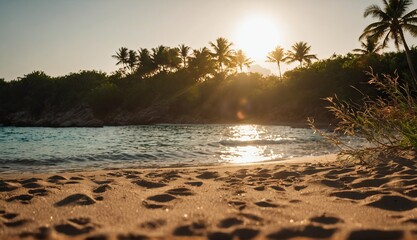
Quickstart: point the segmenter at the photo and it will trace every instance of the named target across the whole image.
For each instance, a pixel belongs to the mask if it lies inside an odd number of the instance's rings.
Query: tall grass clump
[[[340,155],[345,156],[349,159],[356,159],[363,163],[368,163],[374,160],[382,154],[385,156],[394,154],[396,155],[413,150],[417,150],[417,105],[416,92],[411,89],[407,83],[401,83],[397,72],[393,76],[387,75],[380,77],[372,72],[369,73],[371,78],[368,83],[372,85],[381,93],[378,97],[374,98],[364,95],[363,102],[359,104],[339,99],[337,96],[325,98],[330,104],[327,108],[334,116],[337,121],[333,134],[329,134],[319,130],[314,125],[314,120],[309,120],[310,126],[321,134],[326,139],[341,149]],[[370,144],[359,147],[354,147],[350,146],[341,140],[341,135],[359,137],[367,140]]]

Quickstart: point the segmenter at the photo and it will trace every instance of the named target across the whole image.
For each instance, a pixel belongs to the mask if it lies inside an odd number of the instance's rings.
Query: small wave
[[[236,140],[223,140],[219,142],[221,145],[226,146],[247,146],[254,145],[256,146],[267,145],[286,144],[294,142],[294,140],[287,139],[284,139],[280,140]]]

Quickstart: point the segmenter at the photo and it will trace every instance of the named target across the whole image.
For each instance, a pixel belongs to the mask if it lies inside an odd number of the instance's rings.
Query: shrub
[[[382,93],[382,96],[374,98],[364,95],[363,102],[361,105],[346,101],[339,100],[337,96],[325,98],[331,104],[327,108],[336,117],[337,123],[333,134],[327,134],[315,128],[313,120],[309,120],[311,126],[323,136],[337,146],[341,148],[341,155],[352,157],[363,162],[368,162],[375,159],[376,156],[391,154],[398,154],[406,150],[417,150],[417,99],[407,83],[399,83],[399,77],[396,72],[393,76],[387,75],[377,76],[372,72],[370,74],[371,78],[369,83]],[[366,139],[370,145],[359,148],[349,146],[340,140],[340,134],[358,137]]]

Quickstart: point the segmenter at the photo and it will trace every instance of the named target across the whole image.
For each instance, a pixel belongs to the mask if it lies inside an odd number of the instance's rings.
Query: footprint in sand
[[[82,177],[73,176],[75,177],[70,177],[70,179],[68,180],[79,181],[84,180],[84,178]]]
[[[343,169],[337,169],[331,170],[326,174],[334,175],[338,175],[352,172],[355,170],[352,168],[345,168]]]
[[[6,182],[7,181],[0,180],[0,192],[8,192],[16,190],[18,187]]]
[[[167,186],[167,184],[159,182],[153,182],[145,180],[137,180],[139,181],[134,181],[133,183],[138,185],[142,187],[149,188],[147,189],[159,188]]]
[[[33,197],[33,195],[23,194],[21,195],[20,195],[8,198],[6,201],[9,202],[18,201],[23,204],[29,204],[30,201]]]
[[[218,178],[219,176],[220,175],[216,172],[214,172],[206,171],[196,176],[197,178],[204,179],[209,179]]]
[[[294,186],[294,188],[296,191],[300,191],[308,187],[304,185],[296,185],[298,186]]]
[[[217,232],[212,232],[208,233],[207,238],[209,240],[231,240],[233,239],[233,235],[229,233],[216,231]]]
[[[68,185],[75,184],[80,184],[80,182],[78,181],[68,180],[70,181],[66,181],[64,184]]]
[[[172,201],[172,200],[176,199],[176,197],[169,194],[160,194],[152,196],[151,196],[146,199],[151,200],[157,202],[163,202],[163,203]]]
[[[164,208],[165,209],[169,207],[167,205],[159,204],[152,203],[145,200],[143,200],[142,203],[143,206],[148,209],[160,209]]]
[[[272,178],[275,179],[285,179],[291,177],[298,177],[300,174],[298,172],[294,171],[290,171],[282,170],[284,171],[279,171],[272,174]]]
[[[206,223],[203,221],[197,221],[190,224],[180,226],[174,229],[173,234],[175,236],[198,236],[202,236],[206,228]]]
[[[194,194],[190,189],[182,187],[178,187],[180,188],[169,189],[171,190],[166,191],[166,193],[177,196],[190,196],[194,195]]]
[[[325,186],[333,188],[341,189],[345,189],[347,188],[345,184],[339,180],[333,180],[323,179],[325,180],[320,180],[319,183]]]
[[[30,189],[39,188],[43,187],[43,186],[35,182],[32,182],[28,183],[22,184],[22,187],[25,188]]]
[[[385,193],[387,192],[375,191],[360,191],[362,192],[356,191],[337,191],[339,192],[334,192],[330,194],[330,196],[334,196],[339,198],[343,198],[353,200],[361,200],[367,198],[367,197],[379,194]]]
[[[29,222],[29,221],[30,220],[22,219],[20,220],[5,222],[4,223],[5,226],[13,228],[18,227],[20,227],[24,225]]]
[[[33,195],[36,196],[46,196],[50,193],[45,189],[41,188],[39,189],[32,189],[28,190],[28,193]]]
[[[243,240],[247,240],[255,238],[259,233],[261,231],[249,228],[239,228],[241,229],[237,229],[232,232],[232,235],[237,237],[237,239]]]
[[[260,191],[264,191],[265,190],[265,186],[259,186],[252,189],[255,189],[253,190]]]
[[[7,213],[5,212],[2,216],[2,218],[9,220],[11,220],[17,217],[19,214],[15,213]]]
[[[229,217],[231,218],[226,218],[222,220],[218,223],[218,227],[221,228],[229,228],[233,226],[240,225],[241,225],[245,222],[244,221],[238,218],[234,217]]]
[[[323,215],[321,216],[319,216],[311,218],[310,221],[313,222],[324,224],[328,224],[331,225],[339,223],[343,223],[344,221],[342,219],[335,217]]]
[[[72,218],[67,220],[78,225],[83,225],[83,226],[91,223],[91,222],[90,218],[86,218],[80,217],[82,218]]]
[[[67,197],[62,200],[55,203],[54,206],[59,207],[66,206],[85,205],[90,205],[95,203],[96,201],[88,195],[79,193],[80,194],[74,194]]]
[[[165,172],[160,175],[160,177],[161,177],[165,180],[169,182],[170,181],[175,180],[181,178],[181,176],[180,176],[178,171],[167,171],[169,172]]]
[[[417,205],[416,202],[409,199],[401,196],[391,195],[384,195],[377,200],[366,205],[368,205],[369,206],[392,211],[407,211],[416,208]]]
[[[61,182],[61,181],[68,180],[64,177],[59,175],[55,175],[50,177],[47,179],[48,182],[57,184]]]
[[[117,236],[117,240],[147,240],[150,238],[145,235],[139,234],[135,234],[131,233],[129,234],[120,234]]]
[[[342,176],[344,177],[340,177],[339,180],[346,184],[351,183],[357,179],[359,177],[349,176]]]
[[[138,179],[141,177],[139,175],[131,174],[126,174],[125,177],[127,179]]]
[[[272,177],[272,176],[269,172],[271,171],[267,169],[264,169],[259,171],[253,175],[252,176],[257,178],[265,180]]]
[[[142,173],[138,171],[123,171],[124,177],[127,179],[136,179],[140,177],[138,176]]]
[[[351,232],[348,238],[348,240],[367,240],[371,239],[386,240],[396,240],[403,239],[404,232],[400,231],[388,231],[369,229],[371,230],[359,230]]]
[[[390,179],[386,178],[379,178],[377,179],[367,179],[363,180],[355,181],[349,186],[353,188],[371,187],[379,187],[384,184],[390,181]]]
[[[267,208],[275,208],[279,207],[279,205],[272,203],[271,202],[267,200],[268,201],[263,201],[255,202],[255,206],[256,205],[260,207]]]
[[[72,219],[68,219],[68,223],[64,224],[55,225],[55,230],[60,233],[64,234],[68,236],[76,236],[89,233],[95,229],[94,225],[89,218],[70,218]]]
[[[25,219],[16,220],[15,218],[19,216],[19,214],[15,213],[7,213],[7,212],[2,210],[1,217],[7,221],[3,222],[3,224],[7,227],[13,228],[20,227],[24,225],[30,221]]]
[[[23,185],[26,184],[31,183],[35,183],[40,180],[42,179],[39,178],[27,178],[29,179],[20,180],[19,183]]]
[[[73,224],[59,224],[61,225],[57,225],[54,227],[57,232],[64,234],[68,236],[75,236],[83,234],[86,234],[92,231],[94,228],[89,226],[85,227],[82,227],[76,226]]]
[[[203,182],[199,181],[192,181],[190,182],[184,182],[184,184],[188,184],[187,185],[199,187],[203,185]]]
[[[93,190],[94,193],[103,193],[108,190],[112,189],[110,185],[106,184],[102,185],[98,187]]]
[[[330,238],[336,231],[336,229],[332,229],[324,228],[320,226],[306,225],[308,226],[289,228],[285,228],[271,234],[267,235],[267,238],[272,239],[288,239],[298,237],[298,238],[302,237],[315,239],[322,238]]]
[[[112,179],[102,180],[91,179],[93,182],[99,185],[102,185],[111,183],[115,180]]]
[[[237,178],[230,178],[224,177],[226,178],[220,178],[218,179],[223,180],[228,184],[225,186],[231,186],[240,185],[242,182],[242,180]]]
[[[269,187],[277,191],[284,191],[286,190],[282,187],[278,186],[271,186]]]

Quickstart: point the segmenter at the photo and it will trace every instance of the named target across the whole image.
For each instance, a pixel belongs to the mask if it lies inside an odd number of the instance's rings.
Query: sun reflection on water
[[[229,137],[226,141],[230,144],[225,149],[220,156],[222,160],[231,163],[242,163],[257,162],[271,160],[282,157],[282,155],[274,153],[274,150],[270,149],[264,144],[259,144],[263,140],[272,140],[266,137],[269,135],[266,133],[264,128],[254,125],[238,125],[229,128],[229,133],[226,135]]]

